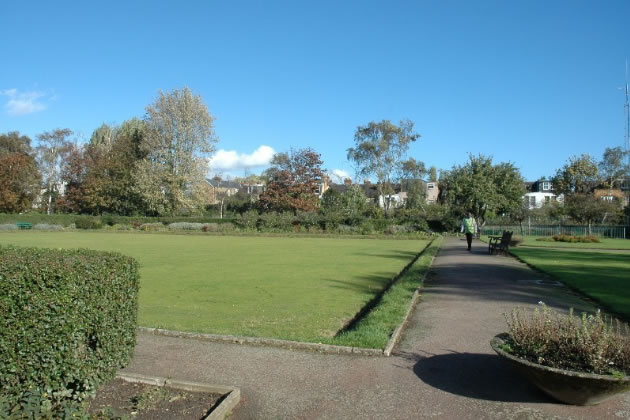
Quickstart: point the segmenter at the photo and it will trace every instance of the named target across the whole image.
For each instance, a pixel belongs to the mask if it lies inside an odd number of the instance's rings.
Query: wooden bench
[[[492,254],[502,252],[507,255],[509,250],[509,246],[513,233],[512,231],[504,231],[502,235],[495,235],[489,236],[489,253]]]
[[[32,224],[27,222],[17,222],[16,224],[19,230],[20,229],[32,229]]]

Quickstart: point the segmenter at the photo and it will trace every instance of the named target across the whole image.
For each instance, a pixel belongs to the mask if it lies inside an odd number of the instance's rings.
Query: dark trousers
[[[466,233],[466,237],[468,248],[468,250],[471,250],[471,246],[473,235],[472,233]]]

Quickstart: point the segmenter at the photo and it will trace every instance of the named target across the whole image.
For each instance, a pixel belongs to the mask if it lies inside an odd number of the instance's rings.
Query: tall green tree
[[[26,136],[20,136],[18,132],[12,132],[5,134],[0,134],[0,212],[15,213],[24,211],[32,207],[33,202],[40,192],[41,178],[31,147],[31,139]]]
[[[54,208],[56,198],[59,196],[61,187],[61,169],[66,157],[70,153],[72,144],[69,138],[73,133],[71,130],[67,129],[56,129],[52,131],[42,133],[37,136],[38,140],[37,152],[38,160],[43,179],[45,190],[42,202],[45,206],[47,214],[51,214]]]
[[[265,172],[268,178],[266,190],[260,195],[258,203],[259,207],[262,211],[291,211],[296,214],[300,211],[312,212],[318,209],[320,204],[318,195],[320,186],[324,177],[324,173],[321,167],[322,161],[319,153],[310,148],[292,150],[288,153],[278,153],[273,156],[270,168]]]
[[[604,182],[609,189],[612,189],[626,177],[630,175],[630,166],[629,168],[626,162],[626,158],[629,152],[623,150],[620,146],[613,148],[606,148],[604,152],[603,157],[598,166],[599,171]]]
[[[523,180],[518,169],[512,163],[501,163],[493,166],[492,158],[481,155],[475,156],[471,154],[469,158],[469,162],[462,166],[455,165],[450,171],[443,171],[440,180],[441,197],[450,207],[452,212],[463,215],[467,210],[471,210],[479,225],[484,225],[489,214],[517,212],[520,208],[524,192]]]
[[[587,193],[591,191],[600,181],[597,162],[589,154],[583,154],[580,156],[574,156],[570,157],[567,163],[561,168],[557,170],[555,175],[552,179],[553,185],[555,189],[558,193],[562,193],[568,196],[574,194]]]
[[[171,214],[177,211],[194,211],[202,208],[203,204],[202,186],[208,169],[207,160],[218,139],[214,131],[213,117],[200,96],[194,94],[187,88],[165,92],[159,91],[156,100],[146,108],[145,126],[146,131],[139,148],[146,156],[138,165],[136,175],[137,191],[150,212],[157,215]]]
[[[400,180],[403,174],[403,164],[410,145],[421,137],[415,131],[413,122],[405,120],[396,125],[387,120],[377,122],[371,122],[364,126],[358,126],[354,136],[355,146],[347,150],[347,159],[354,163],[358,176],[364,178],[376,177],[378,193],[383,199],[386,211],[390,210],[392,203],[384,198],[394,194],[394,183]]]

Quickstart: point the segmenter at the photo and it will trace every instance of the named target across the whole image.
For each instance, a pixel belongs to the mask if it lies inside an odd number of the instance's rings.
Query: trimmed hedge
[[[86,250],[59,250],[36,248],[0,247],[0,390],[0,418],[18,416],[35,417],[66,417],[82,407],[98,386],[115,375],[116,370],[127,364],[133,353],[137,320],[137,300],[139,285],[138,265],[134,259],[119,254]]]

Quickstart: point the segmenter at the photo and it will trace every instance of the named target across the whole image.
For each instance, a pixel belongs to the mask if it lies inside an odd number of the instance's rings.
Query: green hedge
[[[134,259],[119,254],[84,250],[57,250],[38,248],[0,247],[0,398],[0,418],[17,416],[34,417],[64,417],[83,406],[85,398],[91,395],[100,384],[114,376],[115,372],[129,361],[135,345],[139,280],[137,263]]]
[[[162,217],[134,216],[105,215],[101,216],[97,216],[70,214],[54,214],[48,215],[36,212],[32,212],[25,214],[12,214],[0,213],[0,224],[14,224],[18,222],[28,222],[34,224],[42,223],[62,225],[66,227],[74,224],[78,225],[83,222],[88,223],[93,222],[111,226],[115,224],[133,225],[137,226],[147,223],[159,223],[168,224],[178,222],[205,223],[226,223],[233,222],[233,219],[221,219],[212,217],[200,216],[184,216]]]

